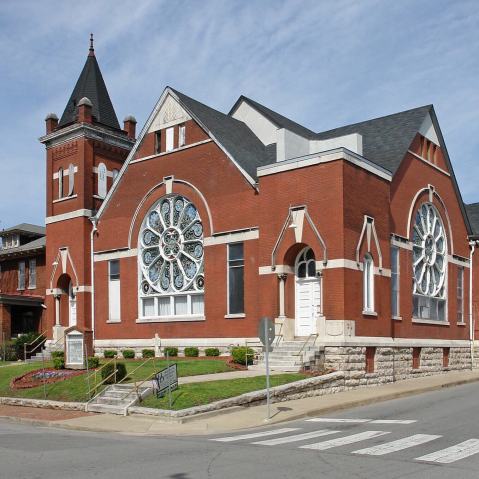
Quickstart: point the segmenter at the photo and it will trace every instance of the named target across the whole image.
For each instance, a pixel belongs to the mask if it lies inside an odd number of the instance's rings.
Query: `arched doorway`
[[[306,247],[298,254],[295,264],[295,336],[307,336],[311,334],[317,333],[317,323],[321,310],[321,289],[320,278],[316,274],[316,262],[314,252],[310,247]]]

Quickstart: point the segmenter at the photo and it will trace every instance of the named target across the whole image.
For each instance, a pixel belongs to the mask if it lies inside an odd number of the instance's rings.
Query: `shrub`
[[[176,347],[165,347],[164,350],[164,356],[166,357],[168,352],[168,356],[171,357],[177,357],[178,355],[178,348]]]
[[[54,369],[64,369],[65,367],[65,365],[64,358],[58,357],[53,359],[53,365]]]
[[[218,348],[206,348],[205,351],[205,356],[210,357],[215,357],[220,355],[220,352]]]
[[[144,359],[153,358],[155,355],[155,353],[153,349],[143,349],[142,352],[142,358]]]
[[[184,350],[184,355],[187,357],[198,357],[199,355],[199,351],[198,347],[186,347]]]
[[[111,358],[115,358],[117,355],[117,351],[115,350],[105,350],[104,353],[104,357],[109,359]]]
[[[116,375],[116,382],[113,373],[115,369],[115,363],[110,363],[106,364],[101,371],[102,381],[109,377],[105,382],[105,384],[113,384],[120,381],[125,378],[127,374],[126,367],[124,363],[118,362],[116,365],[117,372]]]
[[[64,351],[52,351],[51,354],[52,359],[54,359],[59,358],[64,359]]]
[[[93,356],[87,358],[88,369],[95,369],[99,367],[99,363],[100,361],[98,357]]]
[[[122,354],[124,359],[134,359],[135,357],[135,351],[130,349],[124,349],[126,350],[122,350]]]
[[[30,333],[23,334],[14,340],[13,344],[17,357],[23,359],[24,357],[24,345],[32,342],[38,338],[38,340],[31,346],[27,346],[27,350],[31,350],[32,348],[45,341],[47,339],[43,336],[39,336],[37,332],[28,332]],[[37,348],[36,352],[40,350],[40,348]],[[27,357],[31,356],[27,353]]]
[[[243,346],[232,347],[231,353],[234,363],[245,365],[253,363],[254,352],[252,348],[248,348]]]

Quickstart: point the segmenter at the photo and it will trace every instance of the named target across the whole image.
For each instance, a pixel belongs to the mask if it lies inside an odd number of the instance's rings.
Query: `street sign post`
[[[271,318],[263,317],[260,321],[258,332],[258,335],[262,343],[265,347],[265,355],[266,377],[267,401],[267,416],[266,420],[269,420],[271,418],[270,409],[270,382],[269,359],[269,351],[270,347],[274,340],[275,336],[275,332],[274,323]]]

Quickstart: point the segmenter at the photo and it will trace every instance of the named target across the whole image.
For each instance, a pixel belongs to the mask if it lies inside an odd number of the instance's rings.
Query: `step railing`
[[[148,375],[146,379],[144,379],[139,383],[133,380],[133,389],[135,390],[138,400],[142,400],[138,391],[141,385],[150,380],[158,371],[154,371]],[[142,363],[133,370],[127,374],[124,378],[117,383],[118,385],[124,383],[128,377],[132,377],[134,373],[151,361],[153,361],[157,358],[151,357]],[[133,390],[129,390],[125,395],[120,398],[121,400],[125,399],[132,394]]]
[[[248,361],[248,357],[251,356],[252,358],[251,365],[255,364],[254,363],[254,358],[256,354],[254,350],[254,348],[262,347],[263,346],[261,342],[259,341],[253,341],[245,339],[245,358],[246,366],[247,368],[249,364]],[[249,348],[253,350],[253,353],[249,355],[248,350]]]
[[[102,385],[113,376],[115,376],[115,383],[116,381],[116,375],[117,371],[116,358],[114,358],[105,363],[101,367],[96,369],[86,377],[87,384],[90,384],[90,381],[93,377],[93,386],[88,388],[87,397],[91,399],[87,402],[90,402],[103,392],[97,393],[98,388]],[[97,384],[97,377],[100,372],[107,366],[112,363],[114,363],[114,371],[109,375]],[[91,396],[93,392],[93,397]]]
[[[298,353],[294,353],[291,355],[297,356],[301,356],[301,363],[304,363],[304,357],[305,349],[311,338],[314,337],[314,340],[312,346],[314,347],[315,344],[318,337],[318,333],[311,333],[303,343],[301,348]]]
[[[47,338],[46,337],[48,330],[45,330],[32,341],[29,343],[24,343],[23,347],[24,351],[24,362],[28,361],[27,360],[27,354],[31,354],[30,355],[46,342]],[[27,347],[31,346],[37,342],[40,338],[43,338],[35,347],[28,351],[27,352]]]

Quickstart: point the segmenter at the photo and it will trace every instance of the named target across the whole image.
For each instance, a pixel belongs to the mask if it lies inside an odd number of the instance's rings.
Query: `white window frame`
[[[72,164],[70,164],[68,170],[68,196],[72,196],[74,193],[74,182],[75,170],[75,166]]]
[[[107,193],[107,173],[108,173],[106,165],[103,162],[99,164],[97,171],[97,188],[98,196],[101,198],[105,198]]]
[[[116,259],[108,261],[108,322],[121,322],[121,267],[119,259]],[[112,278],[111,267],[113,262],[118,262],[118,277]],[[117,304],[113,303],[113,299],[117,300]]]
[[[400,307],[400,247],[393,245],[391,248],[391,313],[393,319],[400,319],[401,310]],[[393,295],[397,296],[396,297],[396,311],[393,311],[392,308],[393,301],[392,300]],[[392,251],[396,251],[396,264],[393,264],[392,256]],[[393,290],[393,280],[394,276],[396,280],[396,291]]]
[[[139,316],[140,320],[152,321],[156,320],[163,321],[169,321],[182,320],[189,321],[202,320],[205,318],[204,309],[204,292],[185,293],[180,293],[165,295],[147,296],[139,298]],[[187,297],[187,312],[183,314],[175,314],[175,298],[179,297]],[[192,296],[203,296],[203,312],[193,314],[192,305]],[[170,315],[159,315],[159,299],[169,298],[170,304]],[[153,308],[154,310],[152,315],[147,316],[143,314],[144,309],[143,304],[145,300],[147,301],[153,299]]]
[[[374,303],[374,262],[372,257],[370,253],[366,253],[363,260],[363,314],[375,314]]]
[[[245,317],[245,290],[244,285],[245,265],[244,242],[235,242],[227,244],[227,313],[226,317]],[[238,268],[243,268],[243,312],[238,312],[232,313],[230,309],[230,278],[229,280],[230,273],[230,269],[235,269]],[[230,247],[238,244],[242,244],[243,248],[243,256],[242,260],[234,260],[230,260]],[[231,265],[229,261],[237,262],[242,261],[242,263],[237,265]]]
[[[19,261],[18,264],[18,290],[24,290],[25,288],[25,261]]]
[[[165,129],[165,151],[168,152],[174,150],[174,127],[170,127]]]
[[[64,172],[63,168],[59,168],[58,173],[58,197],[59,199],[63,198],[64,193],[63,186]]]
[[[458,265],[457,278],[457,284],[456,291],[457,289],[456,307],[460,300],[460,310],[457,306],[457,317],[456,315],[458,325],[459,324],[465,324],[464,311],[464,267]]]
[[[29,261],[29,273],[28,288],[31,289],[36,289],[37,285],[36,284],[36,280],[37,276],[36,271],[36,258],[30,258]]]
[[[185,146],[186,142],[186,127],[184,124],[180,124],[182,125],[179,125],[178,147],[182,147]]]

